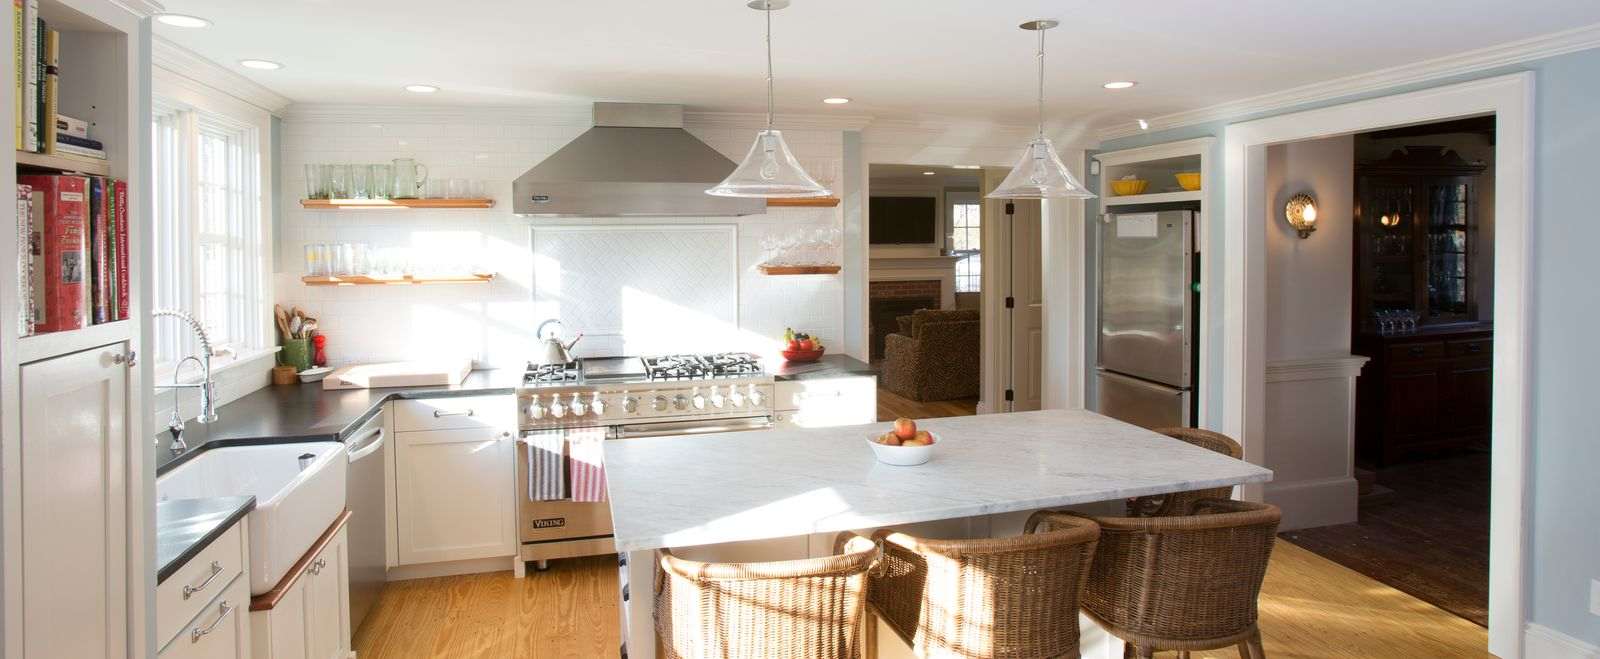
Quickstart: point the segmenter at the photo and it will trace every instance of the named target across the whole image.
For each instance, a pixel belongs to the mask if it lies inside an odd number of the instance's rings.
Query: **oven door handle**
[[[732,419],[719,423],[708,423],[704,421],[671,422],[625,425],[617,427],[616,439],[627,439],[682,435],[694,435],[772,429],[775,426],[770,416],[752,418]]]

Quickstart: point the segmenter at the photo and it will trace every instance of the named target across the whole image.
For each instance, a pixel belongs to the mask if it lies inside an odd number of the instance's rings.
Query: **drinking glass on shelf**
[[[464,199],[469,197],[470,191],[470,180],[463,178],[451,178],[447,180],[446,197],[452,199]]]
[[[309,243],[304,246],[305,269],[308,276],[327,276],[329,272],[328,254],[327,245],[322,243]]]
[[[353,265],[354,253],[353,245],[349,243],[340,243],[331,246],[331,274],[335,276],[346,276],[355,274]]]
[[[388,164],[370,164],[372,184],[371,199],[391,199],[394,187],[394,170],[392,165]]]
[[[348,199],[350,193],[349,189],[350,165],[344,164],[330,164],[325,166],[327,199]]]
[[[367,165],[351,165],[350,170],[350,197],[354,199],[371,199],[371,167]]]
[[[324,165],[318,164],[304,164],[306,193],[306,199],[327,199],[326,179],[324,172]]]
[[[371,271],[369,258],[370,254],[369,246],[365,243],[354,243],[350,245],[351,252],[350,261],[351,274],[360,275],[370,274]]]
[[[425,198],[432,199],[442,199],[447,197],[446,179],[430,178],[425,182]]]
[[[470,181],[469,198],[478,199],[487,199],[489,196],[487,192],[487,182],[480,179],[474,179]]]

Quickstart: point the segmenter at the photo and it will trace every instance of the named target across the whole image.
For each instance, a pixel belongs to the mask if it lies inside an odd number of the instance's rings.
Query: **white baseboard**
[[[1263,501],[1278,506],[1282,511],[1282,520],[1279,526],[1279,531],[1285,531],[1356,522],[1357,516],[1358,482],[1349,476],[1324,479],[1265,484]]]
[[[401,566],[389,568],[386,579],[390,582],[417,579],[470,574],[507,571],[513,567],[508,556]]]
[[[1526,626],[1524,634],[1524,659],[1600,659],[1600,648],[1594,645],[1542,625],[1530,623]]]

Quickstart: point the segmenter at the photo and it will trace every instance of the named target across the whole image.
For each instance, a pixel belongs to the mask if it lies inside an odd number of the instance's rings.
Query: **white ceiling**
[[[1096,127],[1182,111],[1600,22],[1600,3],[1593,0],[1338,0],[1331,2],[1268,0],[1105,2],[1047,0],[798,0],[773,16],[779,112],[907,117],[956,117],[1025,124],[1034,120],[1034,33],[1017,30],[1017,23],[1037,17],[1060,18],[1062,26],[1048,33],[1048,120]],[[543,100],[613,100],[684,103],[693,111],[757,111],[764,108],[761,15],[738,0],[274,0],[167,0],[168,11],[198,15],[215,22],[209,29],[185,30],[157,24],[157,33],[298,102],[518,105]],[[235,62],[246,57],[275,60],[286,68],[267,72],[242,69]],[[400,91],[410,83],[435,84],[443,90],[427,96]],[[1108,80],[1138,80],[1132,90],[1102,90]],[[818,101],[827,96],[851,97],[849,105],[827,107]]]

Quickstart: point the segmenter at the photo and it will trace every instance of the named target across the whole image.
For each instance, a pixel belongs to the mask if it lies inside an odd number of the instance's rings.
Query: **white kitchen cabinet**
[[[351,634],[349,612],[347,531],[344,527],[345,517],[341,517],[337,532],[310,560],[304,562],[296,576],[284,589],[271,608],[251,612],[251,659],[346,659],[350,654]]]
[[[409,565],[508,556],[516,554],[515,519],[515,430],[506,427],[396,432],[396,516],[399,565]],[[502,406],[513,411],[515,406],[508,400]]]
[[[220,601],[227,599],[231,605],[242,603],[248,608],[248,526],[241,520],[234,524],[156,587],[157,644],[171,644],[182,633],[192,633],[194,621],[201,620],[204,627],[205,610],[216,612]],[[232,588],[232,582],[242,575],[246,591],[242,596],[232,595],[230,600],[218,594]],[[236,617],[242,619],[248,617],[244,611],[239,611]],[[211,641],[208,647],[221,647],[217,642]],[[248,635],[244,639],[248,646]]]
[[[178,635],[171,639],[158,655],[160,659],[251,659],[251,631],[248,619],[248,610],[250,605],[249,580],[247,575],[239,575],[200,610],[199,614],[186,624]]]
[[[824,427],[872,423],[876,421],[876,376],[852,376],[839,378],[776,382],[774,404],[776,412],[775,420],[779,427]]]
[[[20,588],[24,605],[20,607],[22,656],[46,658],[128,657],[128,644],[125,453],[128,439],[128,377],[126,343],[116,343],[21,366],[21,422],[20,468],[16,472],[21,482]]]

